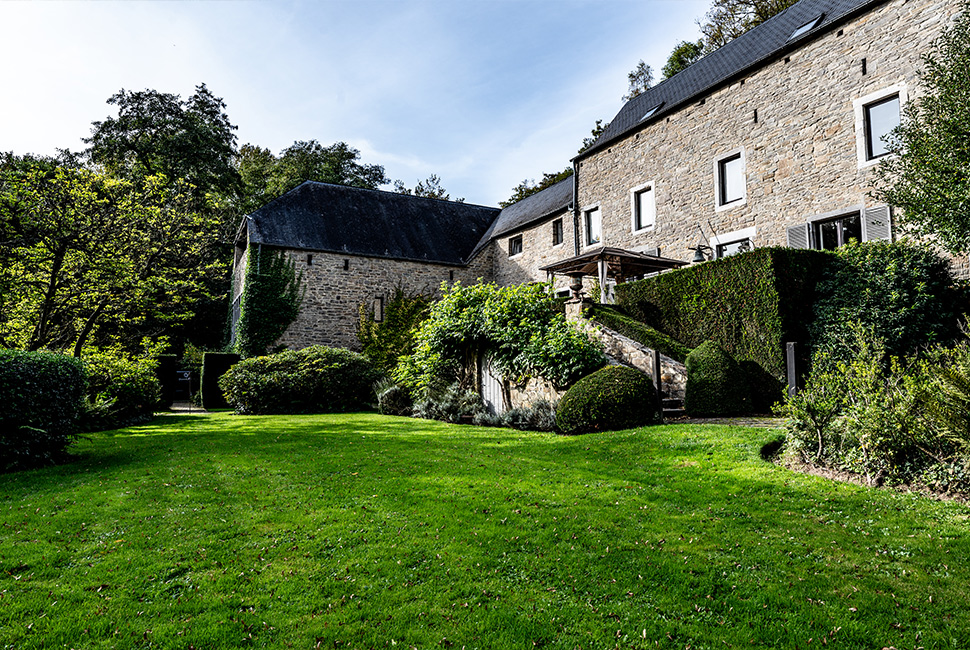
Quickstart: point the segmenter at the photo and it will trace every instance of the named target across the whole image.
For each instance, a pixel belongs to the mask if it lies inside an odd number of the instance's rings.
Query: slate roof
[[[623,137],[678,110],[685,104],[702,98],[718,87],[735,80],[811,40],[848,19],[888,0],[802,0],[696,62],[684,70],[632,99],[623,107],[593,146],[574,159],[581,159]],[[796,38],[789,40],[794,31],[820,15],[822,19],[816,26]],[[656,108],[655,112],[645,119],[648,112]]]
[[[541,191],[527,197],[501,210],[491,236],[496,237],[506,234],[569,208],[572,202],[574,177],[570,175],[569,177]]]
[[[497,208],[413,196],[389,192],[307,181],[249,215],[246,220],[251,242],[282,247],[456,265],[464,265],[500,212]]]

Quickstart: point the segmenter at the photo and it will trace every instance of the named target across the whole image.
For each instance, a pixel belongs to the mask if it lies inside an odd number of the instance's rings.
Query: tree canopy
[[[951,27],[944,30],[929,52],[924,55],[920,76],[923,93],[921,98],[904,106],[902,123],[891,134],[887,143],[889,152],[877,170],[877,198],[901,209],[898,220],[903,229],[918,235],[931,235],[951,253],[970,253],[970,100],[970,2],[964,1],[962,12]]]
[[[694,63],[702,57],[704,52],[704,41],[702,39],[695,42],[687,41],[683,41],[677,45],[671,53],[666,63],[662,69],[663,78],[666,79],[682,71]]]
[[[431,174],[425,181],[419,181],[413,189],[408,188],[402,180],[397,180],[393,183],[395,192],[407,195],[445,200],[451,200],[450,195],[441,184],[440,178],[435,174]],[[459,198],[454,201],[460,203],[464,202],[464,198]]]
[[[650,88],[654,77],[652,68],[641,59],[635,68],[628,75],[628,93],[621,98],[625,102],[638,96]]]
[[[698,24],[703,35],[703,48],[705,54],[714,51],[794,4],[799,0],[712,0],[711,8],[705,16]]]

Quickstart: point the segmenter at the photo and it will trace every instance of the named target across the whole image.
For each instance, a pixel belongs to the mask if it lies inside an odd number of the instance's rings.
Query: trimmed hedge
[[[659,351],[663,354],[679,362],[684,362],[691,349],[663,333],[622,313],[617,309],[603,304],[594,304],[587,309],[585,314],[588,319],[605,326],[645,346]]]
[[[784,343],[790,341],[805,343],[809,341],[807,326],[819,279],[836,256],[828,252],[774,247],[765,248],[668,272],[652,278],[618,285],[616,289],[617,304],[633,317],[661,331],[688,346],[695,347],[707,340],[714,340],[737,359],[754,361],[772,376],[780,380],[785,376]]]
[[[249,358],[234,365],[218,382],[228,404],[240,414],[290,414],[344,412],[365,408],[374,402],[374,384],[381,376],[369,360],[361,354],[344,349],[315,346],[297,351],[285,351],[274,355]]]
[[[570,435],[597,431],[616,430],[658,423],[662,421],[656,390],[650,377],[638,370],[624,366],[607,366],[579,380],[564,394],[556,409],[556,425],[563,434]]]
[[[173,354],[163,354],[157,356],[156,376],[159,382],[161,389],[160,398],[158,406],[161,409],[170,409],[173,403],[175,395],[177,378],[176,374],[178,362],[178,357]]]
[[[218,381],[231,367],[240,361],[240,355],[231,353],[223,353],[207,352],[203,354],[201,377],[201,406],[207,410],[230,408],[219,388]]]
[[[63,458],[66,448],[75,440],[87,382],[86,371],[81,361],[71,356],[44,352],[28,352],[0,349],[0,472],[57,462]]]
[[[685,412],[691,416],[720,416],[737,415],[751,411],[751,402],[746,374],[739,364],[728,352],[712,341],[708,341],[703,343],[689,354],[686,361],[687,373],[687,380],[684,404]]]

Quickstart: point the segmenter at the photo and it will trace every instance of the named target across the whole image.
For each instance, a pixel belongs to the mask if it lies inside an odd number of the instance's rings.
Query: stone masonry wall
[[[399,285],[407,293],[421,293],[438,296],[442,282],[460,281],[467,284],[476,282],[479,278],[490,280],[492,264],[491,252],[487,248],[466,267],[330,253],[288,250],[287,254],[295,263],[297,273],[302,273],[306,292],[300,313],[276,344],[292,349],[300,349],[313,345],[327,345],[359,350],[360,346],[356,333],[360,304],[372,305],[376,298],[383,298],[385,307]],[[310,254],[313,262],[307,264]]]
[[[857,127],[853,101],[901,84],[910,99],[919,94],[917,72],[921,57],[959,6],[957,0],[892,0],[720,90],[580,162],[578,207],[581,211],[598,204],[602,213],[602,245],[636,249],[660,246],[662,255],[690,261],[700,225],[707,236],[754,228],[754,246],[786,245],[786,230],[811,216],[876,203],[870,196],[873,166],[860,166],[857,155]],[[746,200],[732,207],[715,208],[715,168],[717,159],[742,149],[746,167]],[[631,233],[631,189],[649,182],[655,183],[656,225],[652,231]]]
[[[494,252],[493,279],[500,286],[505,286],[538,281],[546,281],[546,272],[538,270],[543,266],[575,256],[574,241],[573,218],[571,212],[565,211],[528,228],[513,232],[495,239],[491,246]],[[563,243],[553,246],[553,224],[554,220],[561,220],[563,225]],[[523,237],[522,253],[509,257],[509,240],[519,236]],[[567,289],[570,281],[568,277],[556,277],[555,284],[557,290]]]

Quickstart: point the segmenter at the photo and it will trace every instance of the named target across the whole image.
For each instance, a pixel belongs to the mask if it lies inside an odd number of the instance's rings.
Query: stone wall
[[[490,245],[494,252],[493,279],[500,287],[524,283],[547,280],[546,272],[538,270],[542,267],[574,256],[574,234],[572,214],[566,210],[529,227],[496,238]],[[563,227],[563,242],[553,246],[553,222],[557,220],[561,220]],[[517,237],[522,237],[522,252],[513,256],[509,255],[509,240]],[[565,277],[557,277],[554,282],[557,290],[568,290],[570,279]]]
[[[359,350],[360,346],[356,333],[360,305],[365,304],[371,306],[382,299],[385,307],[398,286],[406,292],[439,296],[441,283],[459,281],[467,284],[491,278],[492,252],[486,249],[467,266],[456,266],[344,254],[289,250],[285,251],[294,262],[298,274],[302,274],[306,292],[300,313],[276,344],[291,349],[299,349],[313,345],[336,346]]]
[[[579,163],[579,212],[598,205],[602,213],[602,245],[634,249],[660,247],[662,255],[690,261],[700,226],[709,237],[749,229],[754,246],[787,245],[786,229],[815,215],[877,204],[871,196],[873,165],[860,165],[857,150],[857,127],[854,101],[895,86],[902,87],[910,99],[918,95],[917,72],[921,56],[958,7],[956,0],[891,0],[793,52],[595,154]],[[720,208],[715,205],[715,172],[716,160],[735,151],[743,151],[746,173],[745,200]],[[656,226],[650,230],[632,234],[631,190],[653,182],[656,200]]]

